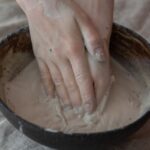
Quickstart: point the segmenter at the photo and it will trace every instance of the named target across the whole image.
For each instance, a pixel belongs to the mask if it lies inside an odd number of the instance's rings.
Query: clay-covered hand
[[[82,104],[85,110],[85,111],[90,113],[94,110],[96,105],[96,101],[100,100],[103,96],[103,94],[107,87],[110,79],[109,59],[108,46],[111,29],[112,21],[112,7],[111,3],[109,4],[103,0],[85,1],[87,0],[48,0],[17,0],[18,4],[22,7],[28,19],[32,41],[35,55],[41,72],[41,76],[49,96],[53,96],[54,90],[54,86],[61,100],[62,105],[66,108],[75,107],[73,108],[78,109]],[[92,57],[87,58],[85,47],[86,47]],[[100,68],[94,67],[90,67],[95,63],[99,63]],[[97,2],[99,1],[103,1],[103,3]],[[111,13],[106,13],[108,11]]]
[[[86,28],[88,29],[81,33],[84,37],[86,46],[91,54],[97,50],[100,51],[100,50],[104,52],[106,56],[105,55],[106,59],[105,63],[98,63],[98,61],[93,60],[90,54],[88,60],[90,64],[90,68],[94,82],[96,98],[98,104],[103,105],[102,107],[101,105],[101,109],[104,109],[105,101],[104,99],[102,102],[102,97],[103,99],[106,93],[107,96],[105,97],[106,99],[108,95],[109,90],[111,87],[112,82],[114,81],[114,77],[112,76],[111,67],[109,61],[109,45],[112,27],[113,19],[114,0],[75,0],[85,12],[88,16],[90,20],[94,25],[96,29],[95,31],[98,32],[99,36],[99,44],[98,49],[93,49],[92,45],[94,45],[94,46],[98,43],[95,39],[94,32],[91,28]],[[89,29],[92,31],[89,32]]]

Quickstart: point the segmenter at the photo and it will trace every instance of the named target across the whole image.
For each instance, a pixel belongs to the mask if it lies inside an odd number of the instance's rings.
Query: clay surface
[[[106,131],[122,127],[129,124],[136,120],[140,116],[141,112],[141,103],[142,97],[140,93],[140,87],[137,81],[133,78],[131,74],[124,69],[121,65],[114,61],[112,61],[113,72],[115,77],[115,81],[112,86],[106,103],[103,112],[101,110],[101,104],[99,104],[98,108],[92,115],[84,114],[76,114],[73,110],[69,110],[65,111],[60,107],[60,103],[58,98],[50,99],[47,96],[44,90],[36,61],[32,61],[28,66],[11,81],[6,84],[5,89],[5,96],[11,109],[19,115],[25,119],[33,123],[45,128],[64,132],[69,133],[76,132],[78,133]]]

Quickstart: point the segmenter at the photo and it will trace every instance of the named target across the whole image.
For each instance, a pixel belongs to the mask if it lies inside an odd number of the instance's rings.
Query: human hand
[[[97,83],[97,81],[101,81],[92,78],[93,74],[90,70],[89,65],[84,47],[84,43],[91,55],[94,55],[99,62],[103,64],[103,69],[107,72],[109,77],[109,59],[108,51],[104,50],[101,42],[103,38],[100,38],[98,30],[95,26],[90,19],[79,5],[81,5],[69,0],[61,0],[63,1],[55,0],[46,1],[28,0],[17,0],[19,4],[22,8],[26,14],[28,19],[29,23],[33,46],[34,46],[34,52],[38,62],[42,77],[49,95],[52,96],[54,92],[54,84],[59,96],[62,100],[65,107],[73,106],[77,109],[82,103],[84,107],[86,112],[91,112],[95,109],[96,100],[94,88],[93,83]],[[94,78],[101,78],[98,75]],[[100,98],[103,94],[98,94]],[[102,83],[98,85],[102,87]],[[99,89],[99,86],[96,88]]]
[[[90,64],[91,74],[92,72],[92,77],[94,81],[95,92],[96,96],[97,103],[101,105],[105,105],[105,100],[104,96],[108,94],[109,90],[114,79],[112,75],[111,76],[111,72],[112,74],[109,61],[109,45],[112,27],[113,19],[114,0],[75,0],[85,12],[88,16],[90,19],[90,20],[94,25],[96,29],[95,32],[96,30],[99,34],[99,46],[104,52],[106,56],[107,54],[107,58],[105,62],[106,63],[98,63],[96,60],[95,62],[89,54],[88,59],[88,60]],[[81,34],[84,36],[87,41],[85,41],[86,45],[86,49],[87,47],[89,51],[92,55],[92,52],[96,51],[96,49],[93,51],[91,48],[91,44],[92,42],[94,46],[97,43],[94,41],[94,37],[91,36],[93,31],[91,29],[91,32],[87,32],[90,30],[88,30]],[[102,112],[105,106],[101,106]],[[86,37],[90,37],[91,41],[88,41],[89,38]],[[104,98],[103,102],[102,103],[102,98]],[[100,50],[99,48],[98,51]]]

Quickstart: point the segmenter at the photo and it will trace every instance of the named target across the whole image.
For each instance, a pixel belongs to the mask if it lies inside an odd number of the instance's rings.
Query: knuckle
[[[100,38],[95,36],[89,38],[89,42],[90,46],[94,49],[101,46]]]
[[[76,91],[76,87],[74,83],[74,82],[71,81],[67,83],[67,87],[69,91],[70,93],[71,91],[71,93]]]
[[[82,82],[87,83],[89,81],[88,74],[86,73],[79,73],[75,75],[76,80],[79,82],[84,83]]]
[[[61,77],[58,75],[54,77],[54,82],[56,87],[58,87],[62,85],[63,85],[63,81]]]
[[[71,47],[68,49],[68,53],[70,57],[75,57],[75,58],[79,56],[80,52],[78,49],[79,48],[73,47]]]
[[[75,77],[77,81],[82,81],[83,80],[83,76],[85,75],[81,74],[76,74]]]
[[[81,53],[80,49],[81,49],[79,45],[81,44],[78,42],[70,42],[67,46],[66,50],[67,48],[67,54],[71,57],[79,57],[80,55],[80,51]]]
[[[60,62],[64,62],[66,58],[65,51],[66,51],[63,47],[62,45],[62,48],[58,48],[53,50],[50,56],[50,60],[51,58],[52,62],[55,62],[59,64]]]
[[[84,93],[83,96],[84,101],[88,103],[92,102],[93,99],[92,94],[92,93],[88,91],[89,92]]]
[[[82,62],[84,58],[84,55],[80,52],[78,50],[74,52],[72,52],[69,56],[69,58],[71,62],[77,65],[77,64],[80,65],[81,65]]]
[[[82,84],[82,91],[81,91],[81,94],[83,98],[83,101],[85,101],[88,102],[89,101],[89,102],[94,99],[94,92],[93,92],[93,86],[92,86],[89,84],[89,80],[86,81],[85,82],[83,81],[84,83]],[[85,83],[86,82],[86,83]]]
[[[70,56],[75,57],[75,58],[79,56],[80,53],[78,49],[72,48],[69,50],[68,51],[70,55]]]

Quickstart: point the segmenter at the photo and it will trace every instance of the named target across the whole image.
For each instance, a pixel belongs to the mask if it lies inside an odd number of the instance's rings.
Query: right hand
[[[100,36],[95,27],[90,20],[90,19],[77,3],[73,1],[67,0],[54,0],[56,1],[50,0],[48,1],[44,0],[40,3],[35,0],[16,0],[22,8],[26,14],[28,19],[32,41],[34,49],[34,53],[38,62],[41,73],[45,87],[49,96],[53,96],[54,91],[54,87],[55,87],[64,107],[67,108],[73,107],[77,109],[82,103],[86,112],[90,113],[95,109],[96,103],[96,99],[94,87],[94,82],[98,82],[92,78],[93,74],[91,73],[84,46],[83,40],[88,41],[89,52],[93,55],[95,55],[95,49],[100,51],[97,51],[96,58],[100,61],[105,62],[107,72],[109,77],[108,53],[106,55],[104,51],[105,50],[101,49]],[[82,36],[82,33],[87,33],[88,36]],[[97,69],[93,72],[98,72]],[[96,76],[96,80],[99,75]]]

